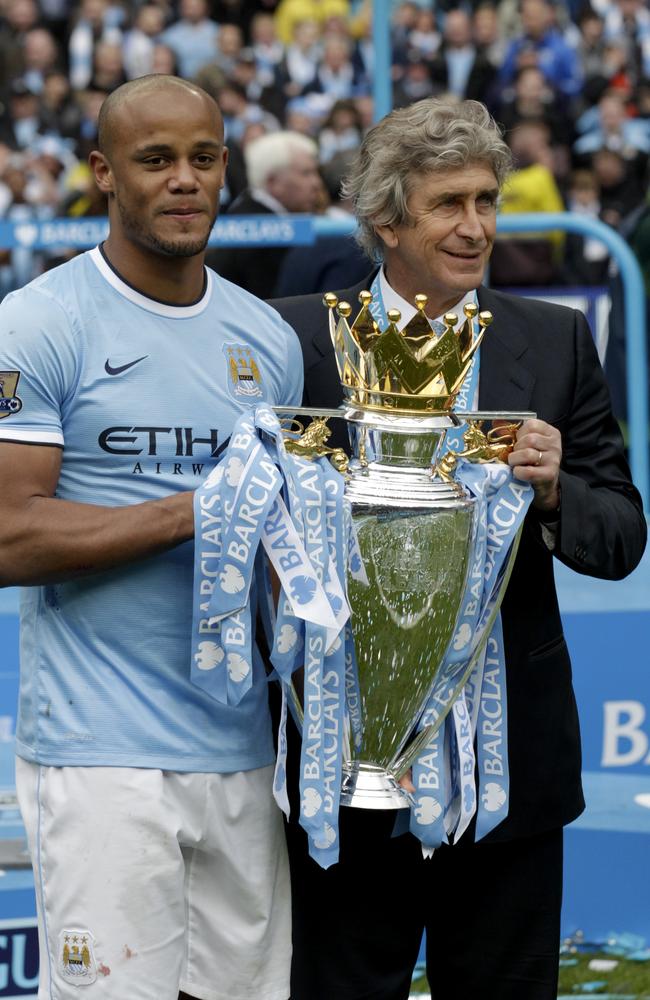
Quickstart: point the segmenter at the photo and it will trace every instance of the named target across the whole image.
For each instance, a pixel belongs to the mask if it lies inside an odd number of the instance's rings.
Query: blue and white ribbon
[[[364,569],[355,564],[359,554],[341,476],[326,459],[308,461],[286,452],[279,422],[268,406],[263,406],[239,419],[222,460],[197,492],[195,502],[196,543],[192,651],[192,680],[221,702],[237,705],[252,683],[252,669],[245,672],[241,663],[252,664],[253,632],[251,600],[255,591],[261,596],[262,618],[272,645],[271,661],[282,685],[282,707],[273,793],[282,809],[288,813],[286,782],[286,724],[289,685],[293,671],[304,664],[304,717],[301,762],[301,822],[308,834],[311,855],[325,868],[338,859],[338,815],[344,740],[359,741],[361,709],[349,620],[346,584],[349,561],[362,578]],[[273,567],[281,586],[278,607],[274,607],[268,563]]]
[[[457,627],[417,730],[435,725],[453,700],[453,705],[443,724],[436,729],[413,767],[413,782],[416,789],[411,828],[428,854],[452,835],[456,843],[477,813],[476,839],[481,839],[507,816],[509,785],[507,754],[507,712],[503,644],[500,616],[493,615],[509,553],[533,496],[532,488],[515,480],[508,465],[475,465],[462,461],[458,468],[458,477],[476,498],[478,505],[469,574]],[[459,686],[474,660],[472,672],[459,694]],[[478,792],[475,776],[478,769]]]

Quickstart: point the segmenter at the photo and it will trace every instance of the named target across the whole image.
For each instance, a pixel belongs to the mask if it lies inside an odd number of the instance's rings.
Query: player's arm
[[[183,492],[161,499],[115,508],[68,501],[55,497],[61,462],[61,448],[0,442],[0,586],[39,585],[102,571],[167,550],[193,537],[193,492]]]

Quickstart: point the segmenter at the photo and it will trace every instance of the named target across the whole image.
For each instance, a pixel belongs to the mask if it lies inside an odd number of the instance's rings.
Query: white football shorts
[[[273,767],[228,774],[178,773],[136,768],[43,766],[16,759],[16,786],[32,858],[38,911],[40,962],[39,1000],[177,1000],[179,989],[200,1000],[288,1000],[291,948],[289,873],[281,814],[272,796]]]

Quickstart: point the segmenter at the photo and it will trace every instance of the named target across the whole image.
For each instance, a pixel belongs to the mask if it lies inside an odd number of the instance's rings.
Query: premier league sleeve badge
[[[20,373],[17,371],[0,371],[0,419],[7,417],[20,411],[22,407],[22,401],[16,394]]]

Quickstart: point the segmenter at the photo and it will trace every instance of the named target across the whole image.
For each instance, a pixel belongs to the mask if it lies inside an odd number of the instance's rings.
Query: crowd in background
[[[175,73],[197,82],[216,98],[224,114],[230,165],[223,209],[240,200],[251,185],[247,172],[247,150],[269,133],[290,131],[310,138],[319,173],[306,198],[285,206],[292,211],[340,212],[340,182],[350,158],[373,117],[372,2],[365,0],[7,0],[0,0],[0,219],[104,215],[107,209],[91,180],[85,158],[96,143],[98,111],[106,95],[123,82],[153,72]],[[504,127],[517,167],[504,194],[502,212],[569,210],[604,220],[630,238],[644,225],[650,144],[650,9],[647,0],[510,0],[499,2],[395,2],[392,7],[392,80],[394,105],[404,105],[434,94],[482,100]],[[490,276],[495,284],[599,284],[607,281],[609,262],[606,245],[594,239],[554,233],[498,242]],[[28,279],[49,260],[27,252],[0,250],[0,296]]]

